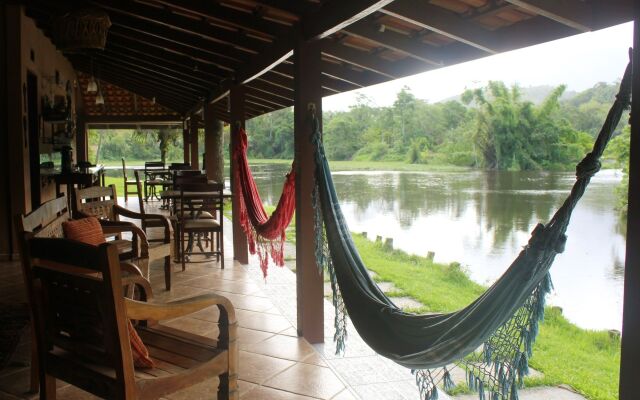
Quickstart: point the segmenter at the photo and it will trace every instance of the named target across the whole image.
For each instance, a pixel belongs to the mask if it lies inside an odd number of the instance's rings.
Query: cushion
[[[67,221],[62,223],[63,232],[66,239],[70,239],[97,246],[106,242],[103,231],[98,219],[94,217],[89,217],[80,219]]]
[[[96,246],[106,242],[103,231],[98,219],[94,217],[85,218],[63,222],[62,226],[65,238],[74,240]],[[150,358],[148,350],[142,341],[130,320],[127,321],[129,338],[134,366],[140,368],[154,368],[154,361]]]
[[[153,360],[149,356],[149,352],[139,336],[135,328],[129,319],[127,323],[134,366],[138,368],[153,368],[155,365]]]

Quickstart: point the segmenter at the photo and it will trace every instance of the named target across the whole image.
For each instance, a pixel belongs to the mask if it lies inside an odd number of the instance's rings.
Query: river
[[[336,189],[351,232],[366,232],[372,241],[377,235],[393,239],[394,247],[413,254],[424,255],[433,250],[437,262],[459,262],[465,267],[472,279],[480,283],[489,284],[503,273],[526,243],[532,230],[538,222],[546,222],[564,200],[574,181],[573,173],[525,172],[398,172],[342,171],[333,174]],[[554,287],[549,303],[562,307],[564,316],[581,327],[591,329],[621,329],[625,242],[624,226],[614,208],[616,202],[615,189],[622,177],[619,171],[603,170],[594,177],[584,197],[575,210],[567,235],[568,239],[564,253],[558,255],[551,271]],[[263,202],[273,204],[278,201],[287,165],[255,165],[253,169]]]

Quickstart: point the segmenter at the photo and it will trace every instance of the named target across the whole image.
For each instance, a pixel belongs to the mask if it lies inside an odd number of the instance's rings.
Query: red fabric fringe
[[[234,149],[233,156],[238,164],[235,172],[236,180],[239,184],[234,189],[234,196],[238,197],[240,207],[239,211],[240,223],[247,237],[250,254],[258,254],[263,275],[267,277],[268,257],[270,255],[276,265],[284,267],[284,242],[286,238],[285,231],[293,216],[295,209],[295,173],[293,169],[287,174],[280,199],[276,208],[270,218],[264,208],[249,166],[247,156],[247,136],[244,130],[240,128],[238,144]]]

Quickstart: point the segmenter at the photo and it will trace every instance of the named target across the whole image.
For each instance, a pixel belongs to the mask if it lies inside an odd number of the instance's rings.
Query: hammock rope
[[[446,391],[453,386],[449,369],[453,363],[466,369],[468,387],[478,391],[481,400],[488,394],[491,400],[518,400],[518,391],[528,370],[528,362],[538,330],[538,325],[544,316],[545,296],[552,288],[549,270],[557,254],[563,252],[567,238],[565,234],[572,212],[585,190],[591,178],[600,168],[599,160],[625,109],[629,108],[631,85],[631,64],[629,63],[621,82],[620,89],[590,153],[576,167],[576,180],[568,197],[546,226],[540,223],[536,226],[528,243],[501,277],[478,298],[466,307],[456,312],[420,315],[403,312],[383,293],[371,278],[354,244],[340,207],[324,150],[317,119],[312,115],[315,133],[312,139],[316,147],[316,186],[313,199],[316,210],[316,256],[318,264],[328,270],[333,292],[333,303],[336,310],[334,338],[338,354],[343,351],[346,338],[346,312],[363,340],[379,354],[413,370],[423,400],[434,400],[438,398],[438,385],[442,383]]]
[[[265,210],[249,165],[247,155],[248,142],[247,135],[244,129],[239,129],[239,138],[233,152],[237,165],[235,172],[236,180],[239,184],[236,189],[239,200],[239,214],[240,224],[247,237],[250,254],[257,254],[265,278],[267,274],[269,255],[277,266],[284,266],[284,243],[286,239],[286,230],[292,219],[295,209],[295,173],[293,164],[291,171],[287,174],[280,199],[276,208],[270,217]]]

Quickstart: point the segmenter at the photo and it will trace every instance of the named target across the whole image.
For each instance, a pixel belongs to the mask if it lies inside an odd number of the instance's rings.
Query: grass
[[[544,373],[544,378],[526,378],[526,386],[568,384],[589,399],[598,400],[613,400],[618,398],[618,379],[620,356],[620,342],[618,338],[612,338],[607,331],[594,331],[582,329],[568,321],[558,309],[547,307],[545,320],[541,325],[539,334],[530,363],[532,367]],[[445,265],[430,262],[424,257],[412,256],[400,251],[386,251],[381,244],[374,243],[359,235],[354,235],[354,240],[362,258],[369,269],[377,273],[380,280],[391,282],[407,296],[414,298],[426,306],[419,311],[452,311],[465,306],[485,290],[482,286],[471,281],[457,263]],[[465,392],[465,387],[457,389],[458,394]]]
[[[330,161],[330,166],[333,171],[338,171],[353,170],[360,171],[364,170],[377,171],[412,171],[419,172],[434,171],[457,172],[470,170],[470,168],[462,167],[446,164],[411,164],[400,161]],[[254,165],[275,164],[290,165],[293,160],[281,159],[250,159],[250,164]],[[126,159],[127,168],[135,166],[143,166],[146,160],[132,160]],[[121,167],[121,160],[101,160],[100,164],[107,166],[116,166]],[[229,160],[225,158],[225,166],[229,167]],[[182,160],[177,160],[173,161],[167,161],[167,163],[174,162],[182,162]]]

